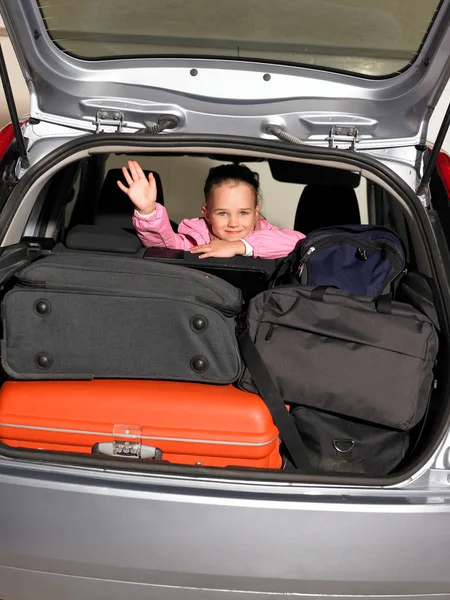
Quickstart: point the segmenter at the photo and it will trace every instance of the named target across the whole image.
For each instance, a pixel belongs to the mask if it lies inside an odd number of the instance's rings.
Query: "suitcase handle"
[[[140,443],[118,442],[101,442],[95,444],[92,448],[92,453],[97,454],[102,454],[114,457],[135,458],[161,460],[162,458],[162,450],[154,446],[142,445]]]

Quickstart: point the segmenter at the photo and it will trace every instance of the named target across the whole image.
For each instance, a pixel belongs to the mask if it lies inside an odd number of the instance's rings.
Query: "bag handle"
[[[377,312],[385,314],[392,314],[392,300],[389,294],[385,294],[377,297],[374,300],[375,308]],[[310,294],[310,299],[314,301],[324,301],[324,296],[328,289],[332,288],[339,289],[334,286],[330,286],[322,285],[312,288]]]
[[[307,455],[307,449],[285,405],[268,370],[249,334],[245,329],[238,337],[238,341],[241,353],[252,378],[260,395],[268,408],[279,431],[280,437],[286,448],[295,467],[299,469],[309,466]]]

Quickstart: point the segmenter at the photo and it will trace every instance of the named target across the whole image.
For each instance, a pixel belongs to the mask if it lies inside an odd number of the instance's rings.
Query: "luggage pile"
[[[405,275],[405,258],[401,241],[389,229],[367,226],[321,229],[309,235],[297,249],[277,265],[264,290],[243,304],[241,290],[227,281],[232,270],[227,262],[227,277],[220,277],[220,263],[211,274],[193,264],[180,266],[174,261],[107,253],[56,250],[17,267],[2,301],[2,366],[9,379],[0,389],[0,440],[12,446],[146,459],[183,464],[226,467],[295,468],[313,472],[343,472],[385,475],[402,463],[410,444],[410,432],[420,427],[426,417],[434,379],[433,373],[438,349],[437,321],[428,284],[420,275]],[[397,301],[402,295],[412,301]]]
[[[248,330],[241,335],[241,349],[247,368],[241,380],[243,389],[260,393],[270,407],[291,461],[297,467],[312,467],[320,471],[339,471],[377,475],[387,474],[400,464],[408,449],[410,431],[424,419],[433,385],[433,371],[438,349],[438,338],[433,320],[410,304],[393,300],[405,276],[405,260],[401,241],[390,231],[381,227],[355,226],[317,230],[306,237],[303,244],[286,259],[275,276],[272,288],[251,300],[248,312]],[[291,407],[290,420],[285,419],[284,403]]]

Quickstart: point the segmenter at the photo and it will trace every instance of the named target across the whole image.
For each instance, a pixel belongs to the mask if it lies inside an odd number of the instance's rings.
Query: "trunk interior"
[[[448,342],[445,306],[436,265],[440,259],[433,256],[426,239],[432,231],[412,193],[392,171],[378,172],[370,161],[339,152],[318,151],[311,157],[260,149],[194,146],[183,147],[122,147],[112,144],[94,147],[75,146],[60,162],[56,159],[26,176],[14,192],[17,211],[10,220],[3,242],[0,271],[3,275],[3,385],[0,391],[0,453],[13,457],[103,468],[107,464],[116,469],[244,479],[314,481],[368,485],[386,485],[401,482],[421,467],[436,449],[446,429],[448,417]],[[184,457],[175,450],[147,455],[129,441],[135,425],[137,441],[145,445],[146,435],[134,414],[127,421],[126,404],[147,393],[141,385],[153,384],[152,403],[145,402],[140,409],[152,418],[158,403],[164,404],[168,419],[162,439],[170,426],[170,415],[179,412],[178,418],[192,434],[207,418],[215,420],[214,435],[220,437],[218,423],[232,436],[240,433],[233,430],[233,416],[224,414],[222,401],[234,403],[239,376],[229,384],[152,381],[127,376],[119,369],[117,378],[64,381],[64,376],[23,376],[5,362],[9,328],[5,297],[16,290],[23,291],[24,281],[16,274],[29,264],[30,249],[38,255],[33,265],[51,256],[70,256],[72,260],[126,260],[154,265],[162,272],[178,266],[191,273],[214,276],[241,290],[244,313],[252,298],[265,291],[280,260],[244,258],[195,260],[185,251],[142,247],[132,223],[133,205],[116,183],[121,177],[121,169],[131,158],[138,161],[146,173],[153,171],[158,188],[158,201],[166,207],[174,231],[183,220],[201,217],[204,182],[211,167],[232,162],[246,165],[256,173],[262,190],[261,213],[273,226],[309,233],[325,226],[368,225],[391,228],[403,242],[408,273],[420,274],[433,294],[430,301],[439,316],[439,348],[427,407],[419,421],[405,431],[364,421],[387,435],[380,448],[367,448],[373,462],[384,444],[402,445],[402,456],[389,471],[366,470],[346,461],[314,463],[306,469],[295,469],[282,445],[273,442],[278,433],[271,419],[258,425],[268,434],[253,445],[266,448],[264,458],[259,450],[237,463],[232,451],[225,458],[202,461],[197,450]],[[76,323],[68,319],[66,332],[60,322],[52,334],[65,340],[73,333],[76,344],[97,344],[98,353],[105,352],[111,338],[84,340],[75,334]],[[83,432],[95,414],[97,428],[114,426],[111,435],[84,443]],[[16,383],[33,387],[22,388],[19,405],[8,403],[5,389]],[[313,429],[322,426],[309,419],[301,432],[306,444],[318,445]],[[98,445],[112,440],[122,448],[112,456],[102,456]],[[249,412],[256,410],[252,402],[263,402],[257,394],[238,391]],[[124,353],[132,353],[133,338],[115,340]],[[33,424],[18,434],[18,422],[27,420],[28,410]],[[394,300],[410,303],[398,287]],[[241,407],[238,417],[241,429],[246,409]],[[288,405],[292,413],[303,403],[297,401]],[[65,414],[58,405],[60,397],[65,397]],[[208,418],[200,400],[207,396]],[[19,300],[13,302],[18,315],[22,309]],[[156,346],[147,348],[149,355],[159,352]],[[47,350],[38,343],[31,352]],[[379,401],[395,404],[394,396]],[[176,396],[187,398],[188,409]],[[21,337],[26,348],[34,342]],[[337,405],[333,416],[343,417]],[[360,418],[349,420],[360,426]]]

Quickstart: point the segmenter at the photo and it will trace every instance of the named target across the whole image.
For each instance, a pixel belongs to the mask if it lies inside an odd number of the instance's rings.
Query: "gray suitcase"
[[[235,335],[236,319],[242,306],[241,292],[230,284],[210,274],[172,265],[154,262],[137,257],[67,252],[42,257],[16,273],[17,283],[4,296],[2,310],[3,323],[2,364],[7,374],[16,379],[64,379],[131,378],[176,380],[227,384],[238,379],[243,369]]]

